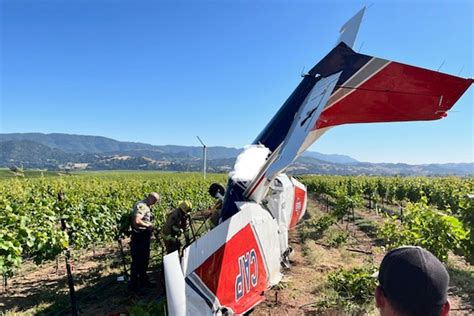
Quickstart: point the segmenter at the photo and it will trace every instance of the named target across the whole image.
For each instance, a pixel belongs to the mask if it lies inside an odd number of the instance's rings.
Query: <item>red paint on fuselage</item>
[[[294,186],[294,198],[292,214],[290,223],[289,227],[290,229],[294,227],[298,222],[302,215],[303,209],[305,203],[306,195],[306,191],[301,188],[297,186]]]
[[[264,300],[263,292],[267,287],[267,275],[259,246],[250,224],[248,224],[236,234],[206,260],[203,263],[195,272],[212,292],[216,295],[222,305],[232,309],[236,314],[241,314],[247,311],[257,304]],[[242,256],[248,256],[247,261],[252,259],[251,251],[255,252],[256,261],[249,261],[248,264],[249,269],[242,274],[242,269],[241,260],[243,260]],[[237,286],[244,291],[240,296],[236,294]]]

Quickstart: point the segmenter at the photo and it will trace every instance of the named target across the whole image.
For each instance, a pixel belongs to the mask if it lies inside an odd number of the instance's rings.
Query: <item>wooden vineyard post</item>
[[[191,239],[187,241],[188,245],[196,240],[196,235],[193,224],[193,220],[191,216],[189,214],[188,216],[188,222],[189,220],[190,230],[192,235],[192,239],[189,238],[189,231],[188,234],[188,239]]]
[[[129,280],[129,276],[127,267],[125,258],[125,254],[123,249],[122,238],[120,237],[119,236],[118,241],[119,247],[121,255],[122,263],[124,269],[125,277],[125,281],[128,282]]]
[[[71,302],[71,312],[72,316],[78,316],[78,312],[77,301],[74,286],[74,281],[73,279],[71,266],[69,260],[70,262],[70,254],[69,245],[66,249],[65,254],[65,259],[67,275],[69,289]],[[61,229],[64,231],[71,237],[67,229],[66,222],[64,218],[61,218]],[[58,195],[58,200],[59,202],[63,201],[64,196],[64,192],[59,192]],[[62,208],[62,203],[59,203],[60,207],[61,208]],[[63,210],[61,209],[61,214]]]
[[[77,316],[78,314],[77,302],[75,292],[74,283],[70,262],[70,255],[69,246],[66,250],[65,255],[66,268],[68,281],[71,303],[71,312],[73,316]],[[65,219],[61,219],[61,226],[63,230],[63,231],[67,231]]]
[[[3,280],[4,290],[6,294],[8,291],[8,284],[7,279],[8,281],[7,275],[5,272],[3,275]]]
[[[165,252],[165,248],[163,244],[163,242],[160,242],[161,258],[161,264],[164,270],[164,260]]]

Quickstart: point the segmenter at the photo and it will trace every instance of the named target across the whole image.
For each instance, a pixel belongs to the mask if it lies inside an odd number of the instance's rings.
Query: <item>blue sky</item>
[[[165,1],[59,1],[43,1],[1,0],[1,65],[0,132],[55,132],[105,136],[120,140],[162,144],[199,145],[195,135],[199,135],[210,145],[241,147],[252,141],[298,84],[303,67],[309,69],[332,48],[338,36],[339,27],[363,6],[372,3],[365,16],[355,48],[363,53],[435,70],[445,61],[440,71],[467,77],[473,77],[473,37],[474,1]],[[439,162],[474,162],[473,92],[472,86],[445,119],[439,121],[403,123],[346,125],[333,128],[309,149],[318,152],[346,154],[363,161],[420,163]]]

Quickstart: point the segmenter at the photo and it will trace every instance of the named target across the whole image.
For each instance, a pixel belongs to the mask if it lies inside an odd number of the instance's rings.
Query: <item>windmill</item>
[[[206,172],[207,154],[207,147],[204,143],[199,136],[196,136],[199,141],[203,147],[203,174],[205,180],[206,178]]]

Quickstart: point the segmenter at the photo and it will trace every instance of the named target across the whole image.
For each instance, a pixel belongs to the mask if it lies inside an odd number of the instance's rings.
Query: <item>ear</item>
[[[375,290],[375,303],[377,308],[383,308],[386,304],[386,300],[382,290],[380,287],[381,286],[377,286]]]
[[[450,315],[449,314],[450,308],[450,304],[448,300],[443,306],[441,313],[442,316]]]

